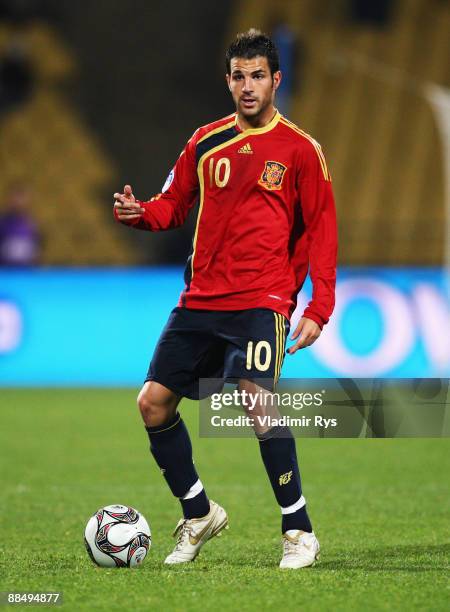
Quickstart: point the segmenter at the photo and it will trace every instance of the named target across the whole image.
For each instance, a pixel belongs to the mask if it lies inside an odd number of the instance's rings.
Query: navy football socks
[[[184,517],[188,519],[202,517],[209,513],[210,507],[209,501],[193,463],[192,452],[192,447],[188,431],[178,411],[172,420],[158,427],[146,427],[150,442],[150,449],[160,469],[174,496],[179,497],[182,507]]]
[[[282,512],[282,533],[291,530],[301,530],[307,532],[312,532],[312,527],[306,510],[305,501],[302,495],[300,475],[298,465],[295,442],[289,427],[275,427],[258,437],[261,455],[276,498]]]

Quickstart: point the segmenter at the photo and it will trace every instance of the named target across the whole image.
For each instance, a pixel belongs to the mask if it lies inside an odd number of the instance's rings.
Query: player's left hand
[[[305,317],[302,317],[299,322],[297,327],[291,336],[291,340],[295,340],[298,338],[297,342],[286,351],[290,354],[294,354],[298,350],[309,346],[313,344],[321,334],[321,327],[314,321]]]

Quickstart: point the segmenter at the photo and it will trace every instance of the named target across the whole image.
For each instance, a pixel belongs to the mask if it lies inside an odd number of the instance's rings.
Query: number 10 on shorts
[[[251,370],[254,366],[259,371],[263,372],[269,369],[271,360],[271,347],[268,341],[263,340],[256,343],[255,345],[253,341],[249,341],[247,346],[246,369]]]

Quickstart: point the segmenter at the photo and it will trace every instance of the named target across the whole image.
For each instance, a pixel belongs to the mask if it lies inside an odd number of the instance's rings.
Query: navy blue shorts
[[[284,316],[271,310],[261,308],[233,311],[218,311],[191,309],[176,307],[172,311],[158,342],[145,381],[153,380],[162,384],[178,395],[194,399],[200,399],[220,390],[225,381],[236,382],[240,379],[254,380],[271,391],[278,380],[284,358],[286,337],[289,332],[289,322]],[[202,391],[199,390],[199,379],[218,379],[222,381],[219,388],[202,384]]]

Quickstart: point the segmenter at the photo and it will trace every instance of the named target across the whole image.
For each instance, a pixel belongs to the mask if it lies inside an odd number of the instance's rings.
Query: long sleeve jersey
[[[199,128],[187,143],[169,176],[162,191],[147,201],[139,201],[145,210],[139,219],[125,222],[135,228],[153,231],[169,230],[183,224],[190,210],[199,201],[199,206],[192,250],[185,272],[185,287],[180,297],[179,306],[195,309],[220,310],[240,310],[254,308],[268,308],[289,318],[295,308],[298,294],[309,270],[313,287],[313,296],[303,314],[322,326],[328,321],[334,306],[337,245],[336,215],[330,176],[320,145],[310,136],[277,112],[265,127],[241,130],[234,114]]]

